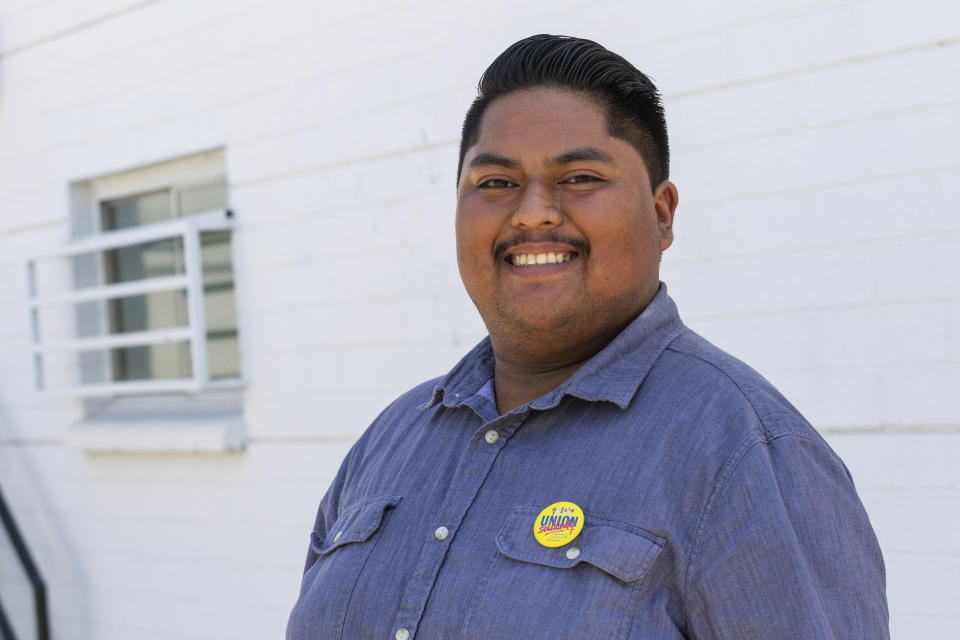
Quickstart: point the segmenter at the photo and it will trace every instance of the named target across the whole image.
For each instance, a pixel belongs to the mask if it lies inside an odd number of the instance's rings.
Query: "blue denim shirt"
[[[698,336],[682,324],[663,285],[655,300],[615,339],[554,391],[499,416],[490,394],[494,357],[485,339],[441,379],[422,384],[390,404],[353,447],[321,503],[311,535],[300,594],[288,621],[287,640],[330,639],[549,638],[874,640],[889,637],[883,561],[873,532],[844,464],[797,411],[760,375]],[[584,527],[576,538],[561,547],[545,547],[533,537],[534,522],[541,510],[558,501],[574,502],[584,513]]]

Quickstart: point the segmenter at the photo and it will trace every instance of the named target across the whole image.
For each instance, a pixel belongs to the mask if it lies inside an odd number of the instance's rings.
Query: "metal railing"
[[[34,595],[37,631],[37,640],[49,640],[49,628],[45,585],[37,567],[7,506],[1,490],[0,491],[0,518],[21,564],[31,583]],[[4,640],[17,640],[4,610],[0,604],[0,631]]]
[[[201,234],[211,232],[231,231],[235,226],[234,213],[228,209],[217,209],[185,217],[126,229],[110,231],[74,240],[56,249],[33,255],[27,263],[27,271],[30,288],[30,308],[35,328],[33,348],[38,381],[44,380],[42,356],[54,351],[79,352],[184,342],[189,342],[191,376],[184,378],[161,378],[133,381],[118,381],[96,384],[84,384],[52,389],[56,392],[84,397],[142,393],[193,392],[216,388],[241,386],[243,381],[238,378],[211,381],[208,361]],[[184,290],[186,295],[188,326],[76,338],[67,340],[41,340],[38,321],[40,308],[55,304],[103,301],[158,292]],[[185,273],[162,277],[150,277],[122,283],[112,283],[50,294],[37,292],[37,265],[41,262],[75,258],[82,255],[126,248],[169,239],[180,239],[183,247]]]

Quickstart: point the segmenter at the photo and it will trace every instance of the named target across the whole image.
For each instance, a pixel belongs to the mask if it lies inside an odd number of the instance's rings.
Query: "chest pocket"
[[[382,496],[355,503],[345,510],[336,521],[332,523],[325,538],[321,538],[316,531],[311,533],[311,547],[320,556],[328,555],[342,546],[365,541],[379,528],[386,510],[399,504],[401,498],[394,496]]]
[[[356,582],[376,542],[376,533],[381,529],[390,509],[398,505],[401,499],[397,496],[379,496],[358,501],[346,508],[330,526],[325,537],[315,531],[311,533],[310,554],[316,558],[304,574],[300,596],[292,611],[288,624],[287,638],[305,638],[309,637],[342,638],[344,620]]]
[[[497,552],[477,589],[462,628],[462,635],[467,638],[517,637],[576,638],[623,638],[628,632],[630,620],[641,596],[645,578],[663,547],[664,540],[637,527],[585,514],[583,530],[573,541],[562,547],[550,548],[540,545],[533,536],[534,521],[540,511],[540,507],[518,507],[507,519],[496,539]]]

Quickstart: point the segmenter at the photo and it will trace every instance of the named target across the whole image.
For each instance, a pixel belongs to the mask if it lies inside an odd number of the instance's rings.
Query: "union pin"
[[[541,511],[534,523],[534,538],[542,545],[548,547],[560,547],[570,542],[576,538],[583,528],[584,514],[579,506],[571,502],[562,501],[550,505]]]

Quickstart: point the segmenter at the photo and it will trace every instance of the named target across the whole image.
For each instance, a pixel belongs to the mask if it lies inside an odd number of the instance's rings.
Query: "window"
[[[214,152],[71,185],[72,238],[64,245],[33,259],[29,264],[37,387],[88,397],[199,391],[236,387],[241,382],[231,245],[234,220],[228,206],[222,151]]]

